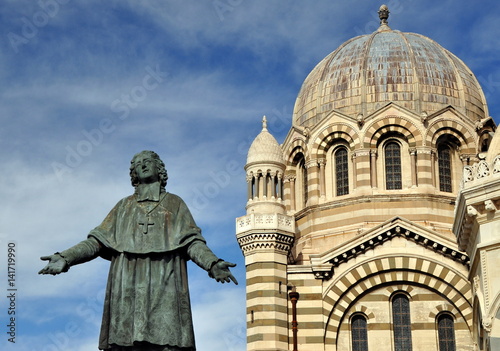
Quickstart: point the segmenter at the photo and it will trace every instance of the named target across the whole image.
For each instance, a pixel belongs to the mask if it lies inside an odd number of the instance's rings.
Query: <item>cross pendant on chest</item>
[[[138,222],[139,225],[142,225],[143,234],[147,234],[148,233],[148,229],[150,225],[154,225],[154,222],[149,222],[149,216],[146,216],[146,219]]]

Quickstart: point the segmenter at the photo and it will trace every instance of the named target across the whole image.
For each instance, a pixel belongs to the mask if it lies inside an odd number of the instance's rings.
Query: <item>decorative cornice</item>
[[[312,213],[314,213],[340,207],[344,207],[369,202],[378,202],[382,203],[387,202],[420,201],[431,201],[449,204],[454,204],[455,198],[454,196],[439,194],[440,195],[432,194],[376,194],[374,195],[368,195],[348,197],[327,202],[321,204],[308,206],[305,208],[295,213],[295,219],[298,220]]]
[[[282,230],[282,231],[294,233],[295,229],[295,222],[293,217],[286,215],[277,213],[263,214],[256,214],[252,213],[252,214],[240,217],[236,219],[236,233],[238,234],[249,231],[254,230]]]
[[[277,170],[284,171],[286,167],[285,168],[284,163],[280,163],[275,161],[256,161],[258,162],[253,162],[247,163],[244,167],[245,170],[248,171],[251,169],[260,168],[265,168],[265,166],[275,166]]]
[[[309,271],[302,268],[296,273],[312,273],[315,279],[329,280],[333,275],[334,269],[338,266],[367,252],[397,237],[401,237],[414,242],[436,253],[468,267],[470,263],[469,257],[465,254],[458,251],[451,240],[447,245],[448,239],[442,238],[438,234],[405,219],[396,217],[373,229],[368,233],[360,237],[354,239],[333,250],[320,254],[314,254],[310,255],[310,262]]]
[[[333,276],[334,272],[334,266],[330,264],[325,264],[321,265],[313,265],[312,267],[312,271],[314,275],[314,278],[317,279],[324,280],[324,281],[328,280]]]
[[[236,232],[239,245],[245,256],[254,251],[267,250],[284,254],[288,254],[294,242],[295,224],[294,218],[290,216],[278,213],[262,214],[255,214],[253,213],[236,219]]]
[[[285,255],[289,253],[294,241],[294,236],[288,233],[256,233],[250,232],[250,233],[238,235],[237,238],[240,248],[245,256],[256,251],[263,251],[261,250],[276,252]]]
[[[462,264],[467,265],[469,264],[469,258],[466,254],[458,252],[456,249],[434,240],[412,230],[408,229],[401,225],[398,225],[386,230],[385,231],[347,248],[343,251],[338,253],[332,258],[328,262],[332,264],[333,268],[361,254],[397,237],[403,237],[442,255]]]

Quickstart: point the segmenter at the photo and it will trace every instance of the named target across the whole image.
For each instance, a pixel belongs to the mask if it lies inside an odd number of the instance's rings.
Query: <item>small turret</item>
[[[283,201],[283,177],[285,169],[285,163],[280,145],[267,129],[267,120],[264,115],[262,122],[263,126],[261,132],[255,139],[251,145],[248,154],[245,169],[247,177],[248,187],[247,215],[253,212],[260,213],[285,213],[285,207]]]
[[[247,292],[247,296],[251,296],[247,301],[248,338],[247,351],[274,350],[288,350],[288,341],[287,314],[270,312],[275,310],[285,311],[289,308],[287,304],[287,282],[286,275],[287,259],[294,242],[295,224],[294,218],[285,214],[285,208],[283,198],[283,178],[285,167],[285,163],[282,150],[275,138],[268,132],[266,118],[264,115],[262,130],[253,142],[249,150],[245,169],[247,177],[248,187],[247,215],[236,219],[236,234],[238,242],[245,257]]]

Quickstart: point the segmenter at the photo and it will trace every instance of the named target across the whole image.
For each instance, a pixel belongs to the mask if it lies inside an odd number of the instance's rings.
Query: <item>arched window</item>
[[[356,314],[351,320],[351,325],[352,347],[352,351],[368,351],[368,343],[367,322],[366,317],[360,314]]]
[[[308,179],[307,168],[305,164],[305,160],[303,160],[300,165],[301,176],[302,182],[302,191],[303,207],[305,207],[307,203],[308,197],[308,182],[307,184]]]
[[[336,191],[337,196],[345,195],[349,193],[349,186],[348,163],[348,153],[346,148],[341,147],[334,153],[335,167]]]
[[[447,192],[452,192],[451,159],[451,151],[448,145],[441,145],[438,149],[438,161],[439,181],[440,191]]]
[[[296,205],[298,210],[305,208],[308,199],[307,174],[307,169],[305,164],[305,160],[304,155],[300,153],[295,157],[296,163],[296,177],[295,190]]]
[[[394,351],[412,351],[411,328],[410,310],[409,299],[405,294],[399,293],[393,297],[392,304],[393,327],[394,337]]]
[[[447,313],[443,313],[438,316],[437,321],[438,331],[439,347],[439,351],[456,351],[455,337],[454,324],[454,320],[452,316]]]
[[[401,161],[401,149],[399,144],[395,142],[389,142],[386,146],[384,151],[385,155],[385,165],[386,185],[386,189],[389,190],[402,189]]]

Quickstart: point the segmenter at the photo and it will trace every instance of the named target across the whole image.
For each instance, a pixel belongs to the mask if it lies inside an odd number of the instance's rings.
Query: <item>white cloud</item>
[[[246,350],[246,322],[244,312],[244,306],[245,292],[243,288],[238,289],[232,288],[214,292],[207,288],[202,291],[202,294],[193,305],[193,320],[195,327],[197,350],[204,351],[218,350],[223,351],[242,351]]]
[[[316,63],[342,43],[356,35],[369,33],[378,26],[375,12],[379,5],[370,0],[346,2],[318,1],[314,2],[224,1],[232,7],[220,16],[212,1],[153,1],[123,2],[72,1],[60,8],[58,13],[15,53],[8,40],[0,41],[1,89],[0,96],[0,157],[4,171],[0,180],[0,224],[0,240],[16,240],[19,249],[18,274],[24,310],[32,312],[23,316],[29,324],[16,346],[15,351],[50,350],[50,340],[38,334],[33,325],[50,325],[56,333],[62,331],[69,319],[83,320],[76,309],[105,287],[108,263],[100,259],[71,269],[68,273],[56,277],[36,275],[43,266],[39,256],[62,250],[84,239],[89,230],[99,223],[118,200],[132,192],[128,177],[129,161],[133,154],[143,149],[155,149],[167,164],[170,177],[167,190],[183,196],[213,249],[220,256],[239,264],[234,270],[240,282],[238,287],[214,284],[198,267],[190,267],[191,289],[199,350],[245,350],[239,343],[245,323],[243,257],[234,236],[234,218],[245,214],[246,190],[243,166],[250,143],[260,130],[260,119],[264,113],[269,117],[271,131],[281,141],[290,126],[294,100],[303,80]],[[482,77],[494,118],[500,113],[497,59],[498,3],[486,0],[481,6],[465,1],[393,1],[387,2],[391,9],[390,25],[395,29],[428,35],[463,59]],[[136,104],[123,121],[111,107],[112,102],[142,86],[147,67],[157,66],[170,75]],[[21,33],[24,17],[31,19],[40,8],[37,2],[10,0],[2,3],[2,33]],[[74,339],[82,350],[96,349],[98,328],[93,326]],[[115,128],[93,144],[86,135],[109,118]],[[53,161],[68,167],[68,160],[73,161],[60,180],[52,169]],[[92,150],[70,155],[70,151],[90,145]],[[0,260],[4,259],[4,249],[0,247]],[[60,298],[58,305],[48,303]]]

